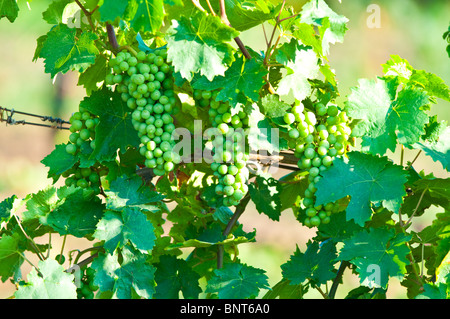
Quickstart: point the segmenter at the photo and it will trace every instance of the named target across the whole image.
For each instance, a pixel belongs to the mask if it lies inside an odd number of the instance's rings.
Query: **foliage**
[[[12,196],[0,202],[0,276],[3,282],[10,280],[18,286],[14,298],[240,298],[307,298],[309,290],[316,289],[326,298],[334,298],[346,267],[360,278],[360,286],[349,292],[347,298],[385,298],[392,277],[400,280],[410,298],[448,298],[450,294],[449,257],[449,180],[414,170],[414,162],[403,162],[405,150],[428,156],[449,171],[449,126],[431,113],[437,100],[450,101],[450,88],[436,75],[413,67],[408,61],[394,54],[383,66],[383,77],[360,80],[341,106],[335,102],[340,95],[336,77],[328,60],[330,45],[343,42],[349,19],[333,11],[324,0],[310,0],[297,12],[283,1],[278,4],[258,0],[194,1],[54,0],[41,16],[50,25],[47,33],[38,38],[34,60],[41,59],[50,78],[69,71],[77,73],[87,94],[71,117],[70,138],[42,159],[53,185],[22,199]],[[239,259],[238,244],[255,242],[257,229],[247,233],[239,220],[251,203],[274,224],[282,214],[293,214],[300,223],[316,231],[303,252],[298,248],[281,266],[282,279],[271,288],[266,270],[247,265]],[[52,256],[51,234],[87,239],[93,246],[73,257],[74,250]],[[264,34],[267,46],[263,53],[243,45],[239,35],[263,24],[274,29]],[[274,159],[281,152],[283,167],[293,171],[277,180],[265,170],[261,159]],[[433,205],[441,210],[430,225],[418,232],[410,226]],[[15,1],[0,1],[0,17],[13,23],[20,11]],[[26,278],[21,278],[21,269],[30,252],[40,258]],[[402,160],[396,164],[388,154],[400,147]],[[179,136],[183,135],[181,153],[174,154]],[[35,238],[49,237],[48,244],[37,244]],[[65,184],[57,188],[56,184],[62,178]]]

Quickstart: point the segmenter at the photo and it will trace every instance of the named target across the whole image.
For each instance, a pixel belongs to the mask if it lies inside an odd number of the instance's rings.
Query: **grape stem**
[[[224,229],[223,234],[224,238],[226,238],[231,232],[232,228],[233,228],[244,211],[250,199],[250,197],[248,193],[242,200],[236,208],[235,212],[226,226],[225,231]],[[217,260],[217,269],[221,269],[223,266],[224,249],[223,245],[218,245]]]
[[[336,292],[345,270],[350,264],[350,262],[345,260],[341,262],[341,263],[335,278],[330,289],[330,291],[328,295],[328,299],[334,299],[335,297]]]
[[[110,43],[113,49],[113,51],[117,51],[119,48],[119,47],[115,33],[113,26],[111,24],[107,23],[106,25],[108,37]]]
[[[227,25],[231,27],[232,27],[229,21],[226,13],[225,2],[224,0],[220,0],[220,16],[222,21]],[[235,37],[234,40],[245,57],[245,58],[249,60],[252,58],[250,54],[243,43],[240,39],[239,37]]]

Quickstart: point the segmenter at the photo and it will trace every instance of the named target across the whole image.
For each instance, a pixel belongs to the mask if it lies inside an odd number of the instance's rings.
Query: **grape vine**
[[[450,130],[446,120],[435,114],[437,103],[450,103],[450,89],[438,75],[415,67],[399,55],[391,55],[381,67],[383,73],[371,79],[360,79],[345,97],[329,58],[331,45],[342,45],[349,19],[332,9],[325,0],[310,0],[300,7],[284,1],[174,1],[54,0],[40,16],[50,25],[48,31],[38,38],[33,61],[42,60],[44,72],[52,78],[73,71],[86,94],[77,106],[70,106],[70,121],[38,116],[41,120],[70,125],[52,151],[40,161],[48,171],[49,186],[22,198],[12,195],[0,201],[0,279],[13,282],[12,298],[123,299],[256,299],[308,298],[316,292],[326,299],[378,299],[388,297],[393,277],[402,284],[405,298],[450,298],[450,244],[448,233],[450,187],[448,174]],[[306,242],[293,244],[291,256],[271,258],[271,262],[279,262],[280,280],[275,283],[263,260],[241,254],[241,243],[253,248],[262,230],[240,218],[255,211],[274,224],[286,218]],[[0,6],[0,23],[16,20],[19,10],[15,1]],[[26,124],[12,119],[13,109],[1,107],[0,119],[8,124]],[[418,169],[418,157],[435,162],[444,173],[432,168]],[[87,249],[69,249],[67,243],[75,238],[87,241]],[[245,39],[261,37],[263,49],[249,46]],[[416,227],[416,216],[429,218],[429,225]],[[345,272],[351,272],[359,278],[359,282],[346,282]],[[32,268],[28,274],[21,271],[24,264]],[[57,238],[63,244],[55,250]]]

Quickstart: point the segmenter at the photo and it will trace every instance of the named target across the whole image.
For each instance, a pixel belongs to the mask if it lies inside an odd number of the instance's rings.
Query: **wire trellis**
[[[47,127],[55,129],[67,130],[70,128],[62,125],[66,124],[70,124],[71,123],[60,118],[48,116],[45,116],[29,113],[6,108],[0,106],[0,122],[4,122],[8,125],[31,125],[43,127]],[[45,124],[41,123],[29,122],[25,120],[15,120],[14,117],[15,114],[20,114],[25,116],[29,116],[39,118],[44,122],[49,122],[53,124]]]

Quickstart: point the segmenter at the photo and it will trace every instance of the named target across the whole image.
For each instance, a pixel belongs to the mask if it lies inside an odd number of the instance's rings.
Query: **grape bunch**
[[[71,125],[69,129],[71,133],[69,137],[69,142],[66,146],[66,152],[73,155],[77,154],[81,149],[81,147],[90,147],[91,153],[95,146],[95,129],[99,122],[98,117],[85,110],[81,105],[78,112],[73,113],[69,120]]]
[[[66,147],[66,152],[72,155],[76,155],[80,153],[85,154],[91,154],[95,147],[95,129],[99,122],[99,119],[81,106],[80,106],[78,111],[73,113],[69,121],[71,125],[69,129],[71,133],[69,137],[69,141]],[[107,168],[97,162],[92,167],[80,167],[80,162],[78,161],[74,166],[61,174],[65,179],[65,186],[74,186],[93,190],[97,195],[100,191],[100,177],[107,175],[108,171]]]
[[[94,284],[94,282],[95,270],[89,267],[88,268],[81,270],[81,279],[79,283],[79,287],[77,287],[77,299],[93,299],[96,291],[100,288]]]
[[[328,169],[332,164],[334,159],[338,156],[345,154],[351,132],[349,125],[348,127],[349,120],[345,112],[340,110],[335,104],[329,103],[325,105],[319,102],[314,105],[314,110],[307,109],[301,102],[296,102],[290,111],[285,114],[284,121],[289,126],[288,133],[289,137],[294,143],[294,155],[299,158],[298,167],[309,172],[308,179],[308,186],[304,193],[303,204],[305,208],[305,217],[303,222],[307,227],[311,227],[329,223],[331,214],[337,210],[338,206],[334,203],[327,203],[326,205],[314,206],[315,200],[316,185],[321,178],[321,173]]]
[[[243,197],[247,194],[248,190],[247,182],[249,177],[249,171],[246,165],[249,158],[248,150],[246,148],[246,140],[248,132],[248,123],[249,119],[246,113],[242,110],[233,115],[231,105],[227,102],[215,101],[219,91],[194,90],[194,98],[201,107],[208,107],[208,111],[210,122],[212,126],[206,133],[212,143],[213,160],[211,164],[211,168],[217,178],[217,183],[215,187],[216,194],[223,197],[223,205],[230,206],[238,205]]]
[[[171,134],[175,129],[174,120],[172,115],[174,108],[178,102],[177,97],[174,91],[173,69],[167,62],[167,49],[159,48],[148,54],[140,50],[134,55],[126,51],[119,52],[116,57],[111,59],[109,63],[112,73],[107,75],[105,81],[107,85],[115,86],[116,91],[120,93],[122,99],[132,111],[132,123],[137,132],[141,142],[140,149],[141,155],[145,157],[144,166],[153,169],[154,174],[160,176],[173,170],[180,157],[172,151],[175,144]]]

